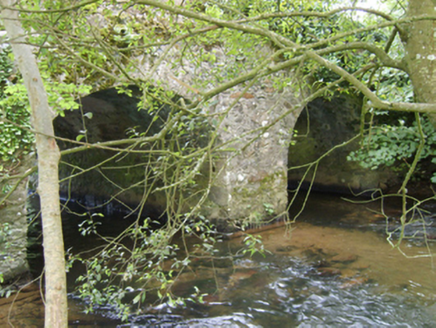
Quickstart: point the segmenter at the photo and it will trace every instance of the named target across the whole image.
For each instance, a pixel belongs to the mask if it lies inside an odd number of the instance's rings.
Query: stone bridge
[[[298,117],[305,107],[300,100],[311,90],[304,90],[298,87],[298,80],[284,88],[274,85],[274,79],[292,81],[292,72],[283,71],[274,75],[238,85],[216,95],[203,105],[202,111],[212,117],[220,117],[221,122],[216,131],[218,144],[225,144],[227,151],[220,152],[220,156],[214,160],[213,182],[200,212],[209,219],[235,221],[260,217],[279,217],[287,213],[288,199],[288,166],[303,164],[312,161],[333,145],[338,143],[337,136],[340,131],[343,140],[357,132],[359,124],[358,100],[314,101],[304,112],[300,130],[312,126],[310,131],[298,131],[306,135],[307,139],[297,138],[297,146],[290,146]],[[130,87],[133,95],[120,94],[113,88],[119,86],[116,81],[109,82],[102,77],[91,95],[81,98],[81,110],[66,113],[65,117],[58,117],[55,121],[55,128],[58,136],[75,140],[83,131],[85,122],[89,142],[101,142],[126,138],[126,131],[135,127],[146,128],[151,119],[146,111],[138,111],[137,104],[143,95],[134,87]],[[219,46],[206,48],[213,60],[194,63],[195,57],[185,61],[183,65],[173,65],[180,57],[180,49],[163,47],[158,54],[133,54],[131,58],[136,68],[131,78],[149,81],[165,90],[171,90],[180,97],[192,102],[197,99],[199,85],[207,89],[213,86],[211,72],[224,67],[234,67],[237,61],[244,60],[234,55],[227,55],[224,49]],[[1,223],[8,223],[8,245],[12,245],[2,253],[3,259],[0,269],[6,280],[26,270],[25,251],[26,240],[25,229],[27,225],[24,202],[26,185],[24,181],[16,191],[17,198],[7,206],[8,213],[1,218]],[[135,175],[125,171],[124,176],[111,176],[109,172],[103,179],[101,170],[95,169],[73,180],[61,182],[62,197],[79,201],[85,205],[102,203],[111,198],[123,182],[135,183]],[[353,164],[337,165],[345,162],[345,158],[332,155],[330,164],[325,160],[326,171],[317,172],[329,182],[317,181],[319,189],[330,190],[336,188],[346,190],[351,186],[357,191],[367,188],[380,187],[380,173],[375,173],[370,178]],[[61,175],[65,177],[74,172],[77,167],[89,168],[111,155],[105,150],[84,152],[65,156],[61,159],[71,164],[61,166]],[[131,189],[117,196],[117,201],[134,207],[143,197],[143,189]],[[137,158],[130,159],[123,158],[116,162],[120,166],[137,162]],[[159,208],[165,208],[157,193],[152,203]],[[268,52],[268,47],[252,48],[259,56]],[[303,176],[301,172],[292,175],[292,181],[296,181]],[[149,133],[159,133],[155,125]],[[60,142],[61,148],[71,147],[66,143]],[[314,117],[313,121],[307,120],[308,112]],[[98,26],[108,25],[103,21],[97,21]],[[198,52],[204,52],[205,48],[199,47]]]
[[[266,214],[264,204],[268,204],[269,214],[281,214],[286,212],[287,200],[287,171],[288,149],[291,140],[293,128],[301,108],[294,108],[293,99],[284,92],[279,92],[259,85],[252,88],[237,100],[241,88],[220,95],[209,112],[227,111],[231,103],[237,101],[225,116],[218,131],[217,143],[224,143],[227,150],[214,160],[213,184],[210,189],[209,198],[203,205],[203,214],[209,218],[234,220],[247,218],[255,212],[261,215]],[[137,131],[148,131],[149,136],[160,131],[146,110],[138,110],[137,103],[141,96],[135,87],[133,97],[118,93],[116,89],[112,88],[97,92],[81,99],[82,111],[67,112],[64,117],[58,117],[54,122],[56,134],[61,137],[75,140],[84,130],[83,120],[86,125],[88,139],[90,143],[127,139],[126,132],[135,127]],[[139,203],[144,192],[141,188],[125,191],[121,190],[136,183],[139,178],[132,173],[108,172],[104,167],[95,169],[69,181],[62,182],[61,189],[65,198],[69,192],[71,198],[81,198],[90,204],[96,202],[104,202],[118,192],[117,200],[129,204]],[[62,161],[70,162],[69,166],[61,165],[61,178],[74,173],[74,168],[87,169],[112,156],[114,152],[102,150],[89,150],[65,156]],[[115,159],[103,166],[128,166],[141,160],[136,156],[130,154],[121,160]],[[152,202],[153,206],[166,206],[155,197]],[[60,141],[60,145],[63,149],[73,146]],[[279,121],[280,116],[291,109],[291,113]],[[92,120],[81,114],[92,113]],[[267,127],[276,120],[279,120],[274,126]],[[102,175],[102,170],[107,173],[106,180]],[[123,186],[119,188],[112,187],[119,184]]]

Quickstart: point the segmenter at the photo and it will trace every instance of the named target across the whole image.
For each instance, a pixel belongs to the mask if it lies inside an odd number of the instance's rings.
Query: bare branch
[[[423,113],[436,113],[436,104],[420,103],[389,102],[383,101],[378,98],[366,85],[354,76],[349,73],[340,67],[334,64],[320,56],[314,52],[309,51],[305,54],[310,58],[311,58],[323,66],[334,72],[340,76],[345,78],[347,81],[353,85],[366,96],[371,103],[369,107],[374,107],[385,110],[403,111]]]
[[[390,57],[384,50],[370,43],[364,42],[350,42],[352,43],[347,43],[333,46],[316,51],[317,55],[321,55],[348,50],[357,50],[359,49],[366,50],[372,53],[377,56],[377,57],[381,62],[384,66],[396,68],[400,70],[406,71],[405,65],[400,61],[395,60]]]

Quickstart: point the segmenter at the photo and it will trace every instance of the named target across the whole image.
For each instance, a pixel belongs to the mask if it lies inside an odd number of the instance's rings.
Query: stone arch
[[[218,95],[211,106],[206,109],[211,114],[225,113],[217,126],[218,142],[223,146],[219,152],[220,156],[215,162],[215,174],[209,196],[202,209],[203,215],[211,219],[243,220],[285,214],[287,205],[287,157],[288,145],[292,137],[292,130],[301,108],[296,106],[290,92],[277,90],[260,84],[252,87],[249,92],[242,93],[234,89]],[[136,126],[139,132],[147,131],[151,135],[159,131],[159,126],[150,122],[151,116],[144,110],[138,110],[137,105],[141,95],[139,88],[131,87],[132,97],[113,88],[96,92],[81,99],[81,110],[66,112],[64,117],[60,116],[54,121],[55,131],[59,137],[74,140],[86,129],[88,141],[92,143],[126,138],[126,130]],[[67,180],[61,183],[61,191],[63,199],[72,199],[93,206],[107,202],[111,194],[116,194],[117,190],[113,186],[125,182],[131,184],[135,183],[133,173],[130,180],[117,177],[113,174],[108,177],[114,183],[108,183],[101,171],[93,170],[71,181]],[[62,160],[71,164],[61,166],[61,179],[75,173],[74,165],[90,167],[111,156],[111,152],[103,150],[89,150],[64,156]],[[119,201],[133,205],[141,202],[142,192],[138,190],[131,190],[117,197]],[[165,205],[155,197],[152,202],[158,209],[163,209]],[[133,156],[120,162],[121,166],[137,161]],[[60,140],[61,150],[72,146]]]
[[[295,128],[298,132],[295,145],[291,145],[289,149],[289,168],[298,167],[317,160],[334,147],[343,144],[360,133],[362,100],[361,96],[354,94],[338,94],[330,99],[318,98],[309,103],[296,122]],[[350,152],[359,148],[360,138],[355,141],[337,149],[320,161],[312,187],[312,191],[343,194],[356,194],[380,188],[385,191],[391,186],[398,184],[398,176],[388,169],[371,170],[362,168],[358,163],[348,161],[347,157]],[[290,189],[295,190],[304,175],[306,168],[289,171],[288,177]],[[303,189],[308,189],[311,183],[313,171],[304,178]]]
[[[222,146],[219,152],[220,159],[215,162],[215,174],[208,200],[202,207],[205,216],[213,219],[238,220],[252,217],[275,216],[283,214],[287,206],[287,153],[295,122],[302,109],[300,102],[306,92],[304,83],[299,83],[291,71],[285,70],[266,76],[247,76],[245,82],[240,76],[251,70],[257,70],[256,64],[246,60],[230,52],[225,43],[203,44],[196,42],[189,45],[189,51],[181,51],[184,42],[167,45],[164,41],[161,45],[148,49],[123,51],[123,56],[115,55],[123,69],[109,60],[104,69],[110,71],[112,76],[120,76],[123,81],[142,81],[172,92],[191,102],[201,99],[201,110],[210,116],[213,125],[213,115],[218,116],[217,133],[217,140]],[[121,47],[125,50],[129,40],[129,35],[119,34],[120,23],[119,18],[124,22],[136,22],[143,27],[165,24],[164,16],[146,15],[132,7],[122,9],[117,6],[107,5],[114,15],[108,16],[95,12],[88,18],[93,26],[116,35],[118,41],[110,44],[114,47]],[[90,73],[96,82],[96,89],[114,87],[114,79],[95,70],[88,72],[86,68],[84,72],[78,73],[80,79],[87,80]],[[253,43],[252,53],[254,57],[268,59],[273,50],[269,44]],[[211,97],[211,90],[218,86],[224,91]],[[223,87],[232,79],[240,81],[238,85]],[[141,33],[132,28],[128,34],[134,38]],[[208,55],[197,58],[196,53]],[[116,20],[117,29],[113,28]],[[127,23],[125,31],[129,29]],[[265,60],[262,65],[268,64]]]
[[[80,106],[79,110],[65,112],[65,116],[58,116],[54,121],[55,134],[62,139],[58,141],[61,151],[78,146],[64,139],[85,141],[91,144],[127,139],[134,134],[143,134],[149,136],[156,134],[160,131],[162,123],[167,117],[169,110],[167,105],[160,104],[157,115],[162,119],[154,120],[147,110],[139,110],[138,105],[143,93],[135,86],[130,86],[123,92],[119,92],[117,88],[111,88],[98,91],[79,99]],[[143,191],[140,187],[129,188],[141,178],[141,156],[130,153],[118,153],[114,150],[93,148],[63,156],[60,167],[60,191],[62,200],[78,202],[84,207],[90,209],[102,206],[106,210],[110,211],[114,206],[121,208],[120,204],[124,204],[126,208],[134,207],[141,202]],[[158,197],[153,198],[154,209],[160,213],[165,205],[159,202]],[[92,169],[71,180],[67,177],[91,168]],[[119,145],[112,148],[122,149],[128,146]],[[106,161],[105,166],[98,166],[102,161]],[[123,191],[123,187],[129,189]],[[142,214],[147,215],[148,211]]]

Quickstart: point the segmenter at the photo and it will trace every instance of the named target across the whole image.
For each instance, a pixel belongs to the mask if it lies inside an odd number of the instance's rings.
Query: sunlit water
[[[337,197],[315,196],[309,203],[307,209],[290,230],[283,227],[260,232],[265,247],[269,252],[265,256],[237,257],[232,262],[201,261],[181,275],[181,283],[175,285],[173,292],[180,296],[188,296],[192,294],[196,285],[204,295],[204,304],[188,302],[182,307],[171,307],[167,304],[150,306],[140,315],[132,316],[127,324],[120,322],[112,309],[103,307],[97,310],[90,321],[80,314],[69,323],[71,327],[91,326],[98,327],[436,327],[436,270],[430,257],[407,258],[397,250],[392,248],[386,240],[384,219],[375,213],[377,205],[358,205],[345,202]],[[436,251],[435,244],[431,239],[426,244],[418,240],[403,242],[402,249],[409,256],[423,256]],[[242,236],[220,243],[221,256],[240,249],[243,240]],[[81,314],[84,305],[71,297],[71,311]],[[432,232],[436,224],[429,214],[426,220],[426,232]]]

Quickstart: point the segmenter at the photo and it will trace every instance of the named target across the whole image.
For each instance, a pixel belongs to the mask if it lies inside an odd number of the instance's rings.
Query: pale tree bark
[[[405,32],[402,36],[403,42],[407,53],[405,59],[417,102],[428,103],[436,103],[436,33],[436,21],[432,20],[418,20],[405,25]],[[435,4],[435,0],[409,0],[408,11],[408,16],[412,17],[416,16],[429,15],[436,16]],[[436,114],[428,114],[429,118],[436,129]]]
[[[18,18],[18,11],[2,8],[1,16],[9,38],[18,67],[23,77],[32,111],[31,116],[33,128],[36,132],[36,144],[38,159],[38,172],[39,176],[38,191],[40,197],[42,218],[45,267],[45,327],[67,327],[67,306],[65,262],[59,199],[58,165],[60,157],[59,149],[53,136],[54,132],[52,122],[54,116],[48,105],[47,96],[35,57],[30,46],[25,43],[25,33]],[[0,0],[1,7],[7,7],[12,5],[12,0]]]

